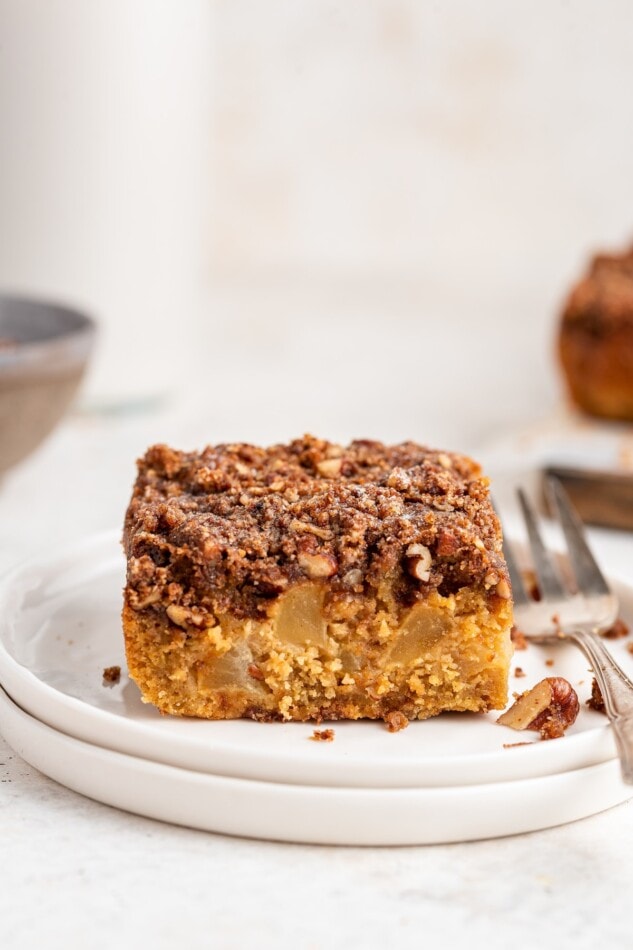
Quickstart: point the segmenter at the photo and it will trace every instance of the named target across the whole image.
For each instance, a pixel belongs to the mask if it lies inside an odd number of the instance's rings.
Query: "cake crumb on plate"
[[[327,728],[325,729],[315,729],[309,738],[311,741],[322,742],[332,742],[335,737],[335,731],[331,728]]]

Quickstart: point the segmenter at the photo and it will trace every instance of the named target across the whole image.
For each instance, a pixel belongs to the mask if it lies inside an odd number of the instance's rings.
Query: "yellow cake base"
[[[196,627],[196,611],[173,611],[170,618],[162,608],[133,609],[128,603],[122,611],[129,673],[141,689],[143,700],[170,714],[216,719],[249,718],[261,720],[288,720],[387,719],[397,711],[410,720],[428,718],[444,711],[486,711],[506,706],[508,674],[512,650],[510,635],[512,609],[510,600],[466,589],[445,598],[435,591],[410,609],[396,608],[389,598],[331,598],[326,583],[308,582],[296,586],[274,602],[265,621],[220,616],[211,627]]]

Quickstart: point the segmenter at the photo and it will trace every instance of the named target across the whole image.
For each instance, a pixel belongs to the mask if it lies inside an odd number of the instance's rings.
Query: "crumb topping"
[[[468,585],[482,588],[491,596],[509,597],[508,575],[502,555],[500,525],[489,498],[488,483],[476,462],[462,455],[438,452],[412,442],[391,446],[361,439],[345,447],[307,436],[289,443],[265,449],[246,444],[210,446],[198,453],[179,452],[163,445],[152,446],[138,463],[138,475],[125,521],[124,544],[128,560],[126,599],[135,610],[152,605],[170,607],[201,605],[213,590],[213,609],[231,612],[238,617],[261,616],[275,597],[307,578],[323,578],[336,589],[358,595],[389,577],[402,604],[411,605],[434,589],[447,596]]]
[[[563,313],[563,322],[580,325],[597,336],[610,325],[633,322],[633,248],[622,254],[616,255],[599,254],[595,256],[591,262],[588,272],[572,290]]]

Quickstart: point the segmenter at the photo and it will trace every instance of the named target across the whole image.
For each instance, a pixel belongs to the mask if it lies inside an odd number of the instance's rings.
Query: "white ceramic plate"
[[[142,704],[138,688],[126,677],[120,615],[124,565],[116,534],[98,536],[64,553],[32,563],[13,572],[0,588],[0,682],[23,710],[68,735],[105,748],[188,769],[262,781],[337,786],[400,787],[461,785],[509,781],[577,769],[609,760],[616,754],[606,718],[585,708],[563,741],[543,742],[531,734],[520,735],[496,724],[497,715],[451,714],[413,724],[400,733],[390,735],[381,722],[336,722],[334,743],[308,742],[314,727],[308,724],[265,724],[248,721],[213,722],[162,716],[152,707]],[[533,645],[515,655],[513,668],[520,664],[527,676],[511,681],[518,691],[546,675],[565,675],[576,687],[582,701],[589,696],[591,680],[584,657],[570,645],[545,649]],[[102,685],[103,667],[120,664],[124,673],[119,684],[111,688]],[[633,617],[633,590],[619,585],[624,614]],[[625,669],[633,670],[633,658],[619,641],[612,644]],[[527,739],[529,745],[505,749],[503,745]],[[554,667],[544,665],[547,658],[554,659]]]
[[[578,770],[514,782],[441,788],[345,788],[292,785],[238,779],[182,769],[122,754],[77,740],[57,731],[25,713],[0,688],[0,729],[13,749],[35,768],[71,789],[103,803],[144,816],[194,828],[228,834],[296,842],[337,845],[417,845],[491,838],[538,830],[583,818],[625,801],[633,794],[633,787],[622,784],[616,760]]]

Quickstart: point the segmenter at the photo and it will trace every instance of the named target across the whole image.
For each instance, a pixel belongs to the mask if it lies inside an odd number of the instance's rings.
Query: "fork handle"
[[[579,627],[565,631],[565,635],[574,640],[583,651],[590,662],[604,701],[606,711],[611,723],[620,760],[622,776],[625,783],[633,785],[633,683],[613,658],[598,635],[587,628]]]

